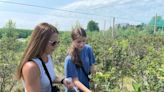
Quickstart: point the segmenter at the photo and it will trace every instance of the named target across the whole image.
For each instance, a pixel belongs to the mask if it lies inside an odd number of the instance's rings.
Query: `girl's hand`
[[[74,85],[72,81],[71,79],[71,81],[66,79],[66,77],[63,82],[65,86],[69,89],[72,89]]]

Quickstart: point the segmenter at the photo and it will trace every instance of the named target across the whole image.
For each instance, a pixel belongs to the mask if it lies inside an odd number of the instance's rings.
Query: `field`
[[[96,57],[96,65],[97,73],[94,75],[92,75],[92,80],[95,81],[91,83],[92,89],[93,91],[96,90],[95,92],[162,92],[164,89],[164,36],[163,32],[157,32],[152,34],[146,30],[142,29],[134,28],[129,28],[125,29],[116,29],[113,37],[111,34],[111,30],[96,32],[87,32],[88,36],[88,41],[86,42],[92,46]],[[0,92],[23,92],[21,82],[16,80],[14,76],[22,55],[23,51],[25,48],[29,39],[29,36],[24,38],[23,37],[23,41],[18,40],[18,34],[14,33],[13,34],[11,30],[8,34],[3,34],[0,40]],[[53,58],[55,65],[55,70],[59,75],[63,75],[64,71],[63,68],[64,60],[67,53],[67,50],[71,41],[70,32],[60,32],[60,44],[57,50],[53,54]]]

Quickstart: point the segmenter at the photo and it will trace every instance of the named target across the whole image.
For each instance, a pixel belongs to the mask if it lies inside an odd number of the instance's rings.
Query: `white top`
[[[32,59],[38,66],[40,70],[40,76],[41,88],[41,92],[51,92],[51,87],[50,82],[47,75],[46,74],[46,73],[43,66],[42,65],[41,61],[39,60],[41,59],[35,58],[33,59]],[[54,65],[52,61],[52,59],[50,55],[47,55],[48,59],[48,62],[45,63],[46,66],[50,75],[52,81],[55,80],[55,76]],[[23,86],[25,90],[25,92],[26,92],[25,86],[25,82],[26,81],[22,80]]]

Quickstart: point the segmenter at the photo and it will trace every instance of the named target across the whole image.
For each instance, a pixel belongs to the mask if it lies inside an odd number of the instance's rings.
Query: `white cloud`
[[[81,0],[74,2],[70,4],[64,5],[66,6],[61,7],[61,9],[68,10],[86,10],[86,11],[90,9],[97,9],[101,8],[99,9],[106,8],[112,8],[113,6],[115,7],[119,7],[120,5],[124,7],[126,7],[128,5],[135,5],[133,6],[142,5],[147,5],[145,4],[149,5],[151,3],[159,4],[163,4],[164,6],[163,1],[164,0],[154,0],[156,1],[148,0]]]
[[[0,4],[3,4],[3,1],[11,1],[9,0],[4,0],[0,2]]]
[[[63,17],[54,17],[52,20],[56,21],[59,26],[59,28],[62,28],[67,26],[67,28],[71,28],[71,26],[75,24],[77,20],[84,26],[86,26],[88,21],[92,19],[99,23],[101,29],[102,27],[103,29],[104,21],[105,19],[107,24],[111,24],[112,16],[115,17],[116,17],[116,21],[117,23],[121,22],[130,23],[139,23],[147,21],[148,22],[155,12],[156,10],[160,11],[160,12],[164,10],[164,8],[162,5],[162,0],[151,1],[151,0],[111,0],[79,0],[61,7],[60,9],[63,10],[72,11],[74,12],[58,11],[53,11],[49,14],[54,14]],[[97,15],[104,16],[110,16],[108,17],[101,17],[95,16]],[[160,10],[157,9],[160,9],[156,7],[161,6],[162,6]],[[89,15],[90,14],[97,14],[95,15]],[[87,14],[82,14],[85,13]],[[46,19],[48,19],[47,17]],[[79,12],[81,13],[78,13]]]
[[[33,29],[36,24],[37,22],[38,24],[37,18],[38,20],[38,15],[31,14],[25,13],[16,12],[10,11],[1,11],[0,14],[1,21],[0,22],[1,25],[0,26],[3,27],[7,21],[11,19],[13,22],[16,22],[16,27],[19,28],[28,28]]]
[[[0,6],[3,7],[5,6],[6,2],[9,2],[13,0],[3,0],[1,1],[0,2]]]
[[[91,0],[80,0],[82,1],[77,1],[67,5],[61,8],[63,9],[70,10],[83,9],[93,8],[94,7],[101,6],[114,3],[115,2],[120,1],[118,0],[93,0],[95,1]]]
[[[162,15],[164,15],[164,5],[163,0],[154,0],[156,1],[148,0],[75,0],[75,2],[71,3],[66,4],[68,5],[62,6],[60,7],[61,11],[56,9],[51,11],[52,10],[46,11],[42,12],[42,14],[35,14],[34,16],[33,12],[30,16],[30,14],[18,14],[18,12],[16,13],[13,12],[9,13],[0,12],[1,21],[0,22],[2,25],[2,22],[7,21],[4,19],[13,19],[16,21],[16,25],[19,25],[19,27],[32,28],[38,23],[41,22],[48,22],[54,25],[57,25],[58,28],[62,30],[69,29],[67,30],[71,29],[72,26],[75,25],[76,21],[79,21],[81,25],[86,27],[88,21],[92,19],[99,23],[100,27],[103,28],[104,22],[104,20],[106,20],[106,24],[111,24],[111,22],[112,18],[110,16],[112,16],[116,17],[116,22],[119,23],[119,20],[123,20],[125,22],[129,21],[134,22],[138,21],[141,22],[148,21],[151,17],[155,15],[156,12]],[[109,17],[99,17],[95,15],[109,16]],[[85,14],[79,14],[81,13],[87,13]],[[89,14],[93,14],[94,15],[89,15]]]

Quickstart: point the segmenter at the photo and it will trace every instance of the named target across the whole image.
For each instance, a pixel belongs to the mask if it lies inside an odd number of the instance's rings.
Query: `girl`
[[[91,46],[87,44],[86,45],[87,36],[85,30],[82,28],[81,27],[73,29],[71,34],[72,42],[71,46],[68,51],[68,54],[65,59],[65,76],[68,78],[72,78],[72,81],[75,86],[81,91],[79,92],[92,92],[88,89],[90,88],[89,84],[89,80],[88,76],[90,73],[93,67],[93,65],[95,62],[95,57]]]

